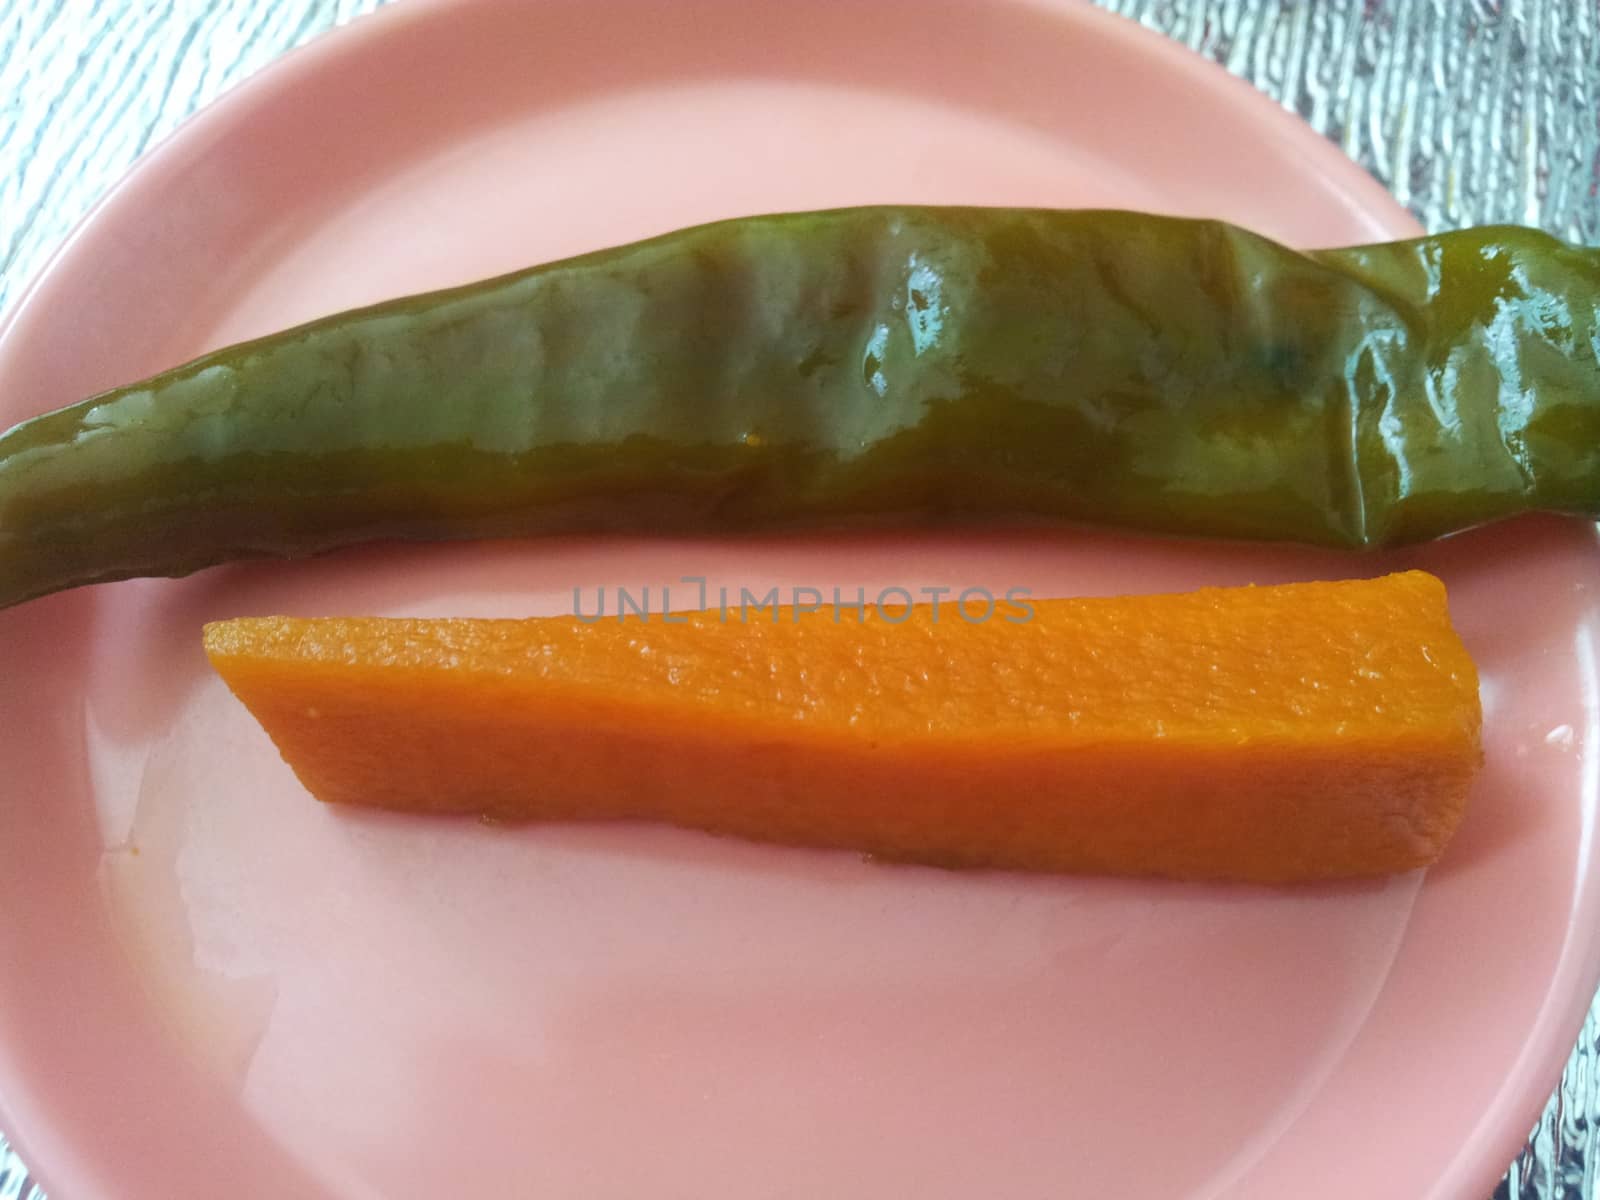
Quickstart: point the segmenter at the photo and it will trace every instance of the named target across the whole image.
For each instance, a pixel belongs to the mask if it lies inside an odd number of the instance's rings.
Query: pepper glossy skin
[[[1194,535],[1287,540],[1359,548],[1424,539],[1531,509],[1600,515],[1600,254],[1523,228],[1482,228],[1408,242],[1301,254],[1229,225],[1120,212],[882,207],[746,218],[694,228],[460,288],[346,313],[233,348],[21,424],[0,436],[0,607],[78,584],[142,575],[179,575],[236,557],[305,555],[372,539],[440,539],[596,529],[725,531],[828,525],[849,521],[1041,518]]]

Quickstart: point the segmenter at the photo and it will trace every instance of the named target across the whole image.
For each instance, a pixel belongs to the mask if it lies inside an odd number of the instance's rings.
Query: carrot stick
[[[252,618],[207,625],[204,644],[213,664],[315,797],[337,804],[539,820],[648,819],[771,842],[856,849],[879,856],[941,865],[1282,882],[1394,873],[1433,863],[1456,828],[1481,757],[1477,672],[1450,623],[1443,584],[1413,571],[1373,580],[1205,590],[1190,594],[1039,601],[976,622],[949,605],[880,610],[758,610],[723,621],[717,611],[638,619],[421,620]]]

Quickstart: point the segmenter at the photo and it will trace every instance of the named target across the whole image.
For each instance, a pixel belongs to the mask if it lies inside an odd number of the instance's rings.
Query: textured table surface
[[[1376,175],[1430,230],[1501,221],[1541,226],[1571,240],[1600,244],[1600,5],[1594,0],[1135,0],[1102,0],[1229,68],[1297,112]],[[0,0],[0,310],[13,301],[79,219],[136,158],[197,109],[289,48],[379,5],[385,0]],[[1600,1144],[1600,1005],[1596,1003],[1555,1094],[1494,1196],[1499,1200],[1571,1200],[1595,1196]],[[36,1200],[44,1194],[0,1136],[0,1200]]]

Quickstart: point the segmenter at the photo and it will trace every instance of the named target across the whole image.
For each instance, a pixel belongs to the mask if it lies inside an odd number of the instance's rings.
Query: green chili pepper
[[[724,531],[826,525],[857,519],[1047,518],[1165,532],[1366,547],[1423,539],[1531,509],[1600,514],[1600,254],[1521,228],[1483,228],[1401,243],[1301,254],[1225,224],[1100,211],[867,208],[725,221],[451,290],[343,314],[237,347],[19,425],[0,437],[0,606],[74,585],[138,575],[179,575],[235,557],[303,555],[370,539],[437,539],[599,529]]]

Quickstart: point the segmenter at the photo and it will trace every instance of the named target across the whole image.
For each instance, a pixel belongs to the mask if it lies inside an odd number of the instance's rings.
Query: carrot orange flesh
[[[649,819],[780,843],[853,848],[880,856],[939,864],[1278,882],[1390,873],[1432,863],[1455,830],[1481,756],[1476,669],[1449,621],[1443,584],[1414,571],[1374,580],[1196,591],[1192,594],[1043,601],[974,624],[947,605],[858,613],[842,610],[673,614],[672,620],[240,619],[207,626],[204,643],[212,662],[314,796],[333,803],[537,819]]]

